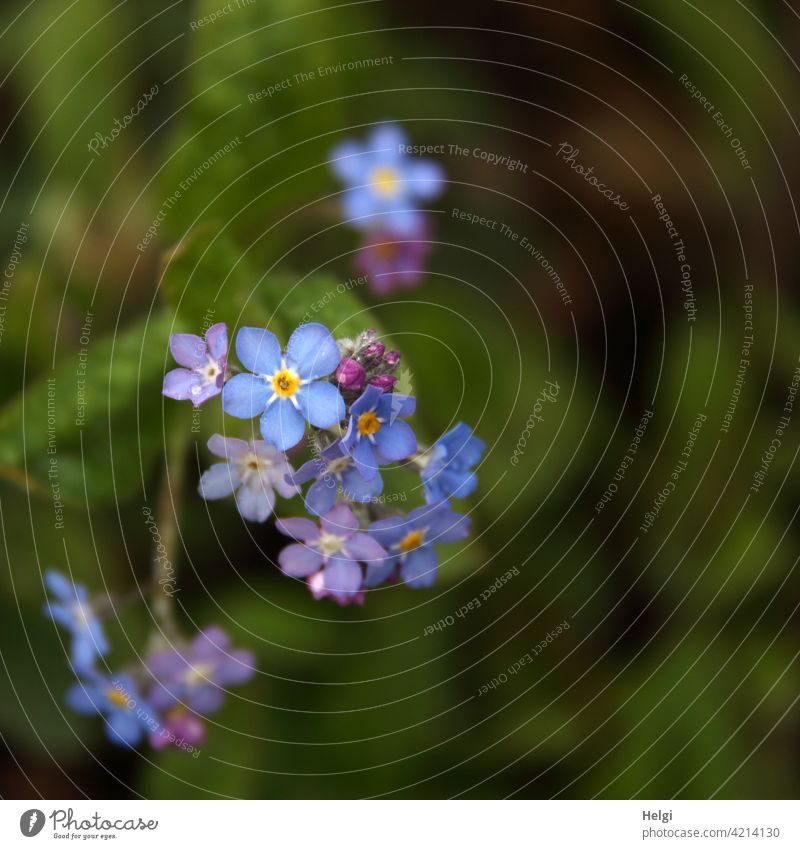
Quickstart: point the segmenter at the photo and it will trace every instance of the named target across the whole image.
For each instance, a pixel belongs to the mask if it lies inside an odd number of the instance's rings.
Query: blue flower
[[[69,707],[79,713],[87,715],[100,714],[106,719],[106,733],[110,741],[116,745],[135,747],[147,733],[157,730],[160,726],[160,721],[157,713],[139,694],[135,684],[129,676],[121,675],[109,678],[95,674],[89,681],[75,683],[66,693],[66,702]]]
[[[335,370],[340,361],[339,349],[330,331],[320,323],[309,323],[298,327],[290,337],[285,353],[281,352],[279,341],[273,333],[259,328],[243,327],[237,334],[236,351],[240,361],[254,374],[238,374],[225,384],[222,396],[224,411],[241,419],[261,415],[260,426],[263,437],[282,452],[296,445],[303,437],[306,421],[317,428],[330,428],[345,417],[345,403],[337,387],[325,378]]]
[[[480,460],[486,447],[484,441],[474,435],[471,429],[461,421],[452,430],[437,441],[423,461],[425,464],[421,474],[428,502],[442,501],[452,497],[464,498],[473,493],[477,485],[477,477],[472,469]]]
[[[305,507],[311,515],[321,516],[329,511],[334,505],[340,486],[347,499],[364,504],[381,495],[383,488],[383,482],[379,473],[370,480],[365,479],[355,466],[355,462],[338,440],[322,451],[318,457],[308,461],[293,474],[286,477],[287,482],[299,485],[315,478],[305,497]]]
[[[246,441],[214,434],[208,442],[208,447],[211,452],[225,459],[226,463],[215,463],[202,474],[198,488],[201,497],[207,500],[224,498],[234,492],[237,506],[242,517],[250,521],[264,522],[273,511],[275,500],[275,489],[283,498],[291,498],[299,493],[299,489],[286,480],[294,472],[284,454],[262,440]]]
[[[434,199],[441,192],[443,184],[443,172],[439,165],[431,161],[412,158],[400,151],[407,145],[406,135],[394,125],[384,124],[375,128],[364,145],[350,140],[333,149],[329,162],[334,172],[348,188],[343,197],[344,214],[352,226],[359,228],[380,227],[398,235],[408,235],[417,231],[421,214],[417,208],[418,202]]]
[[[72,582],[59,572],[49,569],[43,574],[47,589],[58,601],[45,603],[44,612],[57,623],[70,631],[72,635],[71,650],[71,661],[75,671],[86,672],[92,668],[96,657],[106,655],[109,648],[100,623],[92,609],[86,588]]]
[[[378,473],[378,466],[407,458],[418,449],[416,437],[408,424],[398,419],[414,414],[416,401],[413,396],[384,393],[381,388],[370,385],[351,406],[348,427],[341,441],[343,449],[354,458],[357,469],[366,480],[373,480]]]
[[[390,556],[382,563],[369,564],[364,582],[365,587],[377,586],[398,570],[400,578],[406,583],[415,588],[429,587],[434,583],[438,569],[438,557],[433,547],[435,544],[452,543],[465,539],[469,535],[470,521],[468,517],[451,511],[448,503],[440,502],[418,508],[410,512],[406,518],[399,516],[377,521],[369,528],[369,534],[386,549]]]

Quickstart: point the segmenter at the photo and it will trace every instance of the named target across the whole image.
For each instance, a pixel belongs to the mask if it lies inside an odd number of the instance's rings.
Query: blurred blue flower
[[[201,477],[198,488],[200,495],[207,500],[223,498],[234,492],[237,506],[241,515],[250,521],[264,522],[273,511],[275,499],[275,489],[284,499],[299,494],[299,488],[285,479],[294,473],[284,454],[263,440],[246,441],[214,434],[208,442],[209,450],[228,462],[213,464]]]
[[[398,570],[400,578],[406,583],[415,588],[429,587],[434,583],[438,569],[438,557],[433,547],[435,544],[452,543],[465,539],[469,535],[470,523],[469,517],[452,512],[446,501],[420,507],[410,512],[407,517],[399,516],[380,520],[372,524],[369,532],[389,553],[389,557],[381,564],[369,565],[364,583],[366,587],[377,586]]]
[[[379,227],[400,236],[414,233],[418,229],[420,214],[417,204],[438,197],[443,187],[443,170],[434,161],[412,158],[403,151],[408,145],[406,135],[396,126],[384,123],[372,130],[365,145],[351,140],[338,146],[332,151],[329,162],[333,171],[347,188],[343,196],[344,214],[349,224],[357,228],[370,228]]]
[[[442,501],[452,497],[463,498],[473,493],[477,485],[477,476],[472,469],[480,460],[485,449],[485,443],[465,424],[461,422],[436,442],[425,459],[421,475],[428,502]]]
[[[45,585],[49,591],[58,601],[45,603],[44,613],[49,616],[57,623],[70,631],[72,636],[71,647],[71,662],[77,672],[84,673],[92,669],[96,657],[106,655],[109,648],[99,620],[92,609],[87,590],[83,585],[75,584],[62,574],[52,569],[47,569],[44,574]]]
[[[299,578],[310,578],[321,571],[323,575],[308,583],[315,595],[330,595],[341,601],[351,600],[362,590],[363,574],[360,563],[364,563],[368,568],[379,566],[387,555],[383,547],[368,534],[359,532],[359,521],[346,504],[338,504],[321,518],[321,528],[309,519],[301,518],[278,519],[275,527],[282,533],[299,541],[284,548],[279,555],[279,564],[286,575]]]
[[[339,349],[330,331],[320,323],[307,323],[294,330],[283,355],[277,337],[267,330],[245,327],[238,332],[236,340],[237,355],[246,368],[254,373],[236,375],[225,384],[222,397],[224,411],[241,419],[261,415],[260,426],[263,437],[280,451],[285,451],[300,442],[305,430],[305,421],[318,428],[330,428],[345,417],[345,404],[338,388],[326,379],[340,363]]]
[[[196,408],[204,402],[222,391],[227,364],[227,354],[228,346],[227,329],[225,323],[219,323],[210,327],[205,334],[205,340],[193,334],[173,334],[170,338],[170,349],[174,358],[183,368],[175,369],[167,373],[164,379],[162,392],[165,396],[178,400],[191,400]]]
[[[74,684],[66,694],[66,702],[69,707],[79,713],[88,715],[99,714],[106,719],[106,734],[113,744],[125,746],[136,746],[143,738],[145,733],[157,730],[160,724],[158,716],[149,703],[142,699],[132,679],[125,674],[109,678],[95,674],[89,680]]]
[[[202,715],[209,715],[219,710],[223,705],[226,687],[246,683],[255,673],[255,659],[251,652],[244,650],[231,650],[229,636],[220,628],[212,626],[200,632],[186,649],[172,648],[157,653],[148,658],[146,666],[155,681],[149,693],[150,702],[157,708],[163,710],[178,704],[188,708]]]
[[[413,396],[384,393],[380,387],[369,385],[364,392],[351,406],[347,429],[341,441],[345,451],[353,457],[358,470],[366,480],[372,480],[378,473],[378,466],[405,459],[417,450],[417,441],[411,427],[399,419],[414,414],[416,401]]]
[[[383,488],[383,482],[379,473],[370,480],[365,479],[355,466],[355,462],[342,446],[341,441],[337,440],[321,452],[319,457],[309,460],[293,474],[288,476],[287,480],[298,485],[314,480],[306,495],[305,502],[306,509],[313,515],[320,516],[326,513],[334,506],[339,488],[350,501],[365,503],[381,495]]]

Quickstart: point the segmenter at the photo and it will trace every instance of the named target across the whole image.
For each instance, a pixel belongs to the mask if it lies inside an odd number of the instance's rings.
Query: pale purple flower
[[[421,215],[413,231],[403,235],[384,230],[380,230],[369,236],[356,256],[354,265],[358,271],[368,277],[371,288],[379,295],[387,295],[396,290],[404,288],[412,288],[420,284],[426,271],[427,258],[431,251],[430,230]]]
[[[188,751],[200,746],[205,742],[206,732],[205,724],[201,718],[189,712],[183,706],[179,705],[170,710],[162,717],[160,727],[149,734],[149,743],[155,750],[161,750],[170,745]]]
[[[339,600],[355,597],[362,590],[363,572],[360,564],[380,566],[387,555],[386,551],[376,540],[364,533],[360,533],[358,520],[347,504],[338,504],[321,518],[321,528],[309,519],[301,518],[278,519],[275,527],[282,533],[299,541],[284,548],[279,555],[279,564],[286,575],[299,578],[308,578],[318,572],[322,571],[322,579],[316,579],[311,591],[323,591]]]
[[[218,323],[209,328],[205,335],[205,340],[195,334],[173,334],[170,338],[170,349],[174,358],[183,368],[177,368],[167,373],[164,379],[162,392],[165,396],[178,400],[191,400],[195,407],[199,407],[202,403],[222,392],[227,364],[228,339],[226,324]]]
[[[230,650],[230,638],[222,629],[212,626],[200,632],[186,649],[173,648],[158,652],[149,658],[146,665],[155,682],[149,694],[150,703],[157,709],[165,710],[179,703],[202,716],[217,712],[222,706],[227,687],[244,683],[255,675],[255,662],[253,654],[246,650]]]
[[[216,433],[208,442],[209,450],[228,462],[214,464],[202,475],[198,488],[200,495],[207,500],[223,498],[235,492],[235,498],[238,510],[245,519],[257,522],[264,522],[274,510],[275,492],[288,499],[299,493],[299,488],[286,480],[286,475],[293,475],[294,471],[283,453],[264,440],[246,441],[234,438],[226,438]]]

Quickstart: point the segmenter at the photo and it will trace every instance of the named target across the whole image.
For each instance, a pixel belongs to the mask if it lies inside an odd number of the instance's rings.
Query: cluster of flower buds
[[[250,440],[213,435],[207,447],[224,462],[214,463],[201,477],[198,491],[207,501],[233,495],[240,513],[246,520],[263,522],[275,511],[276,493],[287,500],[301,493],[305,484],[304,508],[321,523],[303,517],[278,519],[276,529],[293,540],[278,556],[283,573],[305,581],[315,599],[329,597],[340,604],[363,603],[366,591],[383,583],[401,581],[412,587],[429,587],[435,580],[439,561],[436,547],[465,539],[469,532],[469,517],[452,511],[449,499],[469,496],[478,482],[474,471],[486,447],[463,422],[429,448],[420,448],[415,433],[406,420],[416,412],[416,397],[394,391],[401,354],[387,350],[374,329],[367,329],[355,339],[337,339],[319,322],[298,326],[284,347],[268,329],[244,327],[238,331],[235,348],[244,370],[211,389],[206,381],[200,393],[192,393],[192,384],[229,352],[217,343],[227,336],[223,325],[214,325],[203,339],[185,334],[172,338],[171,349],[190,373],[180,393],[171,372],[165,378],[164,395],[191,400],[197,405],[221,393],[224,412],[241,420],[258,417],[262,439]],[[420,478],[427,503],[405,515],[388,507],[399,499],[385,497],[381,469],[398,463]],[[309,430],[311,457],[296,472],[285,453],[299,445]]]
[[[392,392],[397,382],[395,374],[402,356],[396,351],[386,351],[385,347],[377,338],[375,329],[368,329],[361,334],[356,341],[344,339],[338,341],[340,352],[342,358],[335,372],[335,379],[346,399],[348,393],[359,393],[368,385],[376,386],[384,392]]]
[[[101,618],[116,608],[110,597],[90,598],[87,589],[54,570],[47,570],[44,577],[51,599],[45,606],[45,614],[71,634],[70,654],[72,666],[78,680],[67,692],[66,704],[78,713],[103,716],[107,737],[115,745],[136,746],[146,738],[155,749],[173,746],[196,757],[206,735],[204,719],[222,707],[228,687],[248,681],[255,674],[255,661],[250,651],[231,649],[229,636],[218,627],[210,627],[198,633],[192,641],[179,640],[168,643],[162,639],[159,646],[150,650],[140,662],[119,672],[98,668],[98,663],[110,652]]]
[[[402,131],[394,125],[381,124],[371,132],[365,144],[349,140],[339,145],[332,151],[329,161],[332,170],[345,186],[342,202],[345,223],[363,234],[363,242],[355,261],[356,268],[367,277],[372,288],[378,295],[386,295],[399,288],[414,287],[420,283],[425,273],[425,264],[431,248],[432,227],[429,218],[417,205],[437,198],[443,189],[444,181],[442,169],[437,163],[410,155],[408,151],[415,149]]]

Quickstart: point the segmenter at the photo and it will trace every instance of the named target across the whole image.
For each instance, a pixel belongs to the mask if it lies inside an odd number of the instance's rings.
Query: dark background
[[[226,4],[37,0],[4,4],[0,19],[2,228],[9,258],[21,223],[30,227],[9,287],[0,350],[0,517],[3,539],[0,793],[6,797],[552,797],[794,797],[798,791],[797,459],[800,411],[794,410],[758,492],[750,488],[778,426],[800,354],[797,312],[798,8],[777,0],[677,2],[364,2],[328,7],[313,0],[256,0],[199,29],[190,24]],[[434,438],[459,419],[472,424],[488,444],[479,491],[463,506],[473,515],[473,540],[446,552],[437,586],[424,592],[396,586],[370,594],[363,609],[317,602],[273,565],[282,540],[271,525],[244,525],[230,501],[205,505],[194,491],[209,458],[204,441],[223,426],[213,402],[200,413],[201,434],[191,432],[191,411],[160,396],[170,330],[198,331],[209,307],[232,328],[264,321],[284,338],[318,296],[350,278],[358,235],[341,225],[327,155],[334,145],[386,120],[401,124],[415,143],[477,148],[523,161],[524,174],[446,152],[447,192],[431,205],[436,245],[424,286],[380,302],[361,285],[317,314],[338,333],[375,325],[389,333],[413,374],[419,433]],[[259,672],[212,720],[200,756],[114,749],[97,721],[68,714],[62,700],[71,679],[60,634],[42,615],[42,569],[51,564],[99,590],[134,598],[108,624],[114,670],[135,662],[155,624],[141,595],[151,554],[141,506],[157,507],[159,489],[173,494],[166,514],[178,517],[179,616],[187,634],[213,621],[258,656]],[[541,250],[570,295],[566,306],[540,263],[499,232],[453,219],[453,208],[502,221]],[[250,103],[247,95],[308,69],[382,55],[390,64],[329,74]],[[670,239],[651,198],[659,193],[685,244],[697,317],[691,321]],[[699,413],[707,417],[674,490],[650,530],[641,531],[644,516],[668,481]],[[65,526],[57,529],[48,468],[47,378],[55,378],[54,429]],[[164,203],[200,164],[237,136],[241,142],[183,191],[144,250],[136,249]],[[613,206],[555,154],[565,141],[631,208]],[[614,477],[646,409],[654,412],[632,465],[605,510],[594,507]],[[559,382],[560,394],[528,437],[519,466],[510,460],[546,379]],[[477,694],[566,619],[571,626],[502,687]],[[159,93],[98,156],[86,147],[96,132],[106,135],[154,84]],[[753,343],[739,387],[746,286],[752,285]],[[86,347],[86,424],[75,427],[76,373]],[[518,573],[468,616],[453,614],[514,567]],[[413,478],[398,474],[386,486],[421,501]],[[713,116],[718,112],[747,153],[748,171]],[[714,106],[708,112],[679,80],[684,74]],[[721,427],[735,388],[738,398],[728,432]],[[454,624],[425,637],[425,629],[450,615]],[[278,505],[281,515],[301,515],[300,501]],[[185,456],[173,450],[191,434]],[[89,344],[80,339],[91,312]]]

